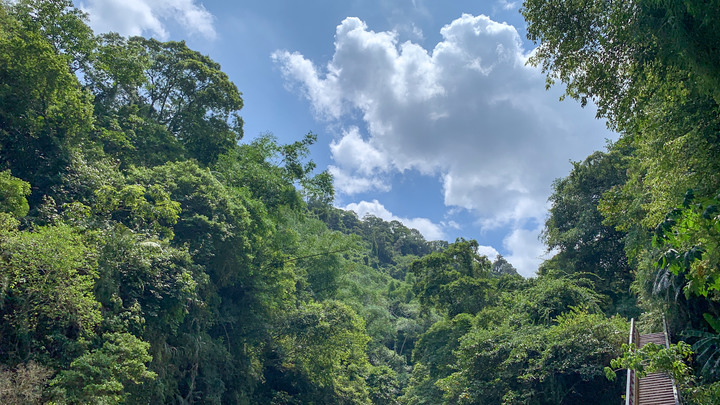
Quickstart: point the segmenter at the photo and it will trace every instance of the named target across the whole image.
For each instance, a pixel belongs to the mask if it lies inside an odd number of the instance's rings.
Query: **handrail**
[[[632,369],[627,369],[626,386],[625,405],[637,405],[637,392],[638,380],[635,371]],[[629,343],[629,350],[632,351],[637,344],[638,339],[637,335],[637,331],[635,327],[634,318],[632,318],[630,324]]]
[[[665,344],[668,350],[670,346],[669,333],[668,328],[665,316],[663,314],[663,329],[665,340]],[[679,394],[675,380],[670,376],[672,383],[673,393],[675,405],[681,405]]]

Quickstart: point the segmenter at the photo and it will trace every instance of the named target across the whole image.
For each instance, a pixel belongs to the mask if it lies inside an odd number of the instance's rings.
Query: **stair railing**
[[[663,329],[665,340],[666,349],[670,347],[670,343],[669,334],[668,328],[665,316],[663,316]],[[675,405],[681,405],[680,397],[675,380],[671,376],[672,384]]]
[[[634,369],[627,369],[627,373],[625,403],[627,405],[637,405],[637,399],[638,379]],[[631,352],[638,345],[639,335],[635,325],[634,318],[632,318],[630,323],[629,344]]]

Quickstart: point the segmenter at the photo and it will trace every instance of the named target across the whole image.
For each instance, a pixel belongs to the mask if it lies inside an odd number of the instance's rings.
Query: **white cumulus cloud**
[[[381,191],[389,191],[391,188],[390,184],[386,182],[382,179],[377,177],[369,177],[360,175],[356,175],[331,164],[328,168],[330,173],[333,177],[335,189],[349,195],[367,192],[372,190]]]
[[[478,248],[478,253],[487,257],[490,261],[494,261],[496,257],[497,257],[499,253],[496,249],[491,246],[487,246],[481,245]]]
[[[361,117],[363,127],[349,129],[331,145],[338,191],[348,194],[390,188],[381,179],[390,172],[411,170],[440,178],[446,206],[471,210],[484,228],[508,227],[506,246],[521,263],[512,263],[524,274],[533,273],[539,260],[529,259],[543,248],[536,235],[530,239],[525,228],[530,223],[542,223],[546,214],[546,203],[553,179],[566,175],[570,167],[568,160],[579,160],[601,147],[611,135],[590,109],[583,110],[575,103],[558,101],[559,90],[546,91],[543,74],[525,63],[531,50],[525,50],[514,26],[494,21],[488,17],[464,14],[441,29],[442,40],[430,50],[410,41],[400,42],[395,32],[373,32],[361,19],[348,17],[337,27],[334,56],[323,66],[312,62],[297,52],[277,51],[272,56],[289,85],[299,89],[309,101],[318,118],[343,126],[343,119]],[[520,248],[529,250],[521,256]]]
[[[345,131],[341,139],[334,141],[330,144],[330,149],[333,160],[339,165],[330,167],[330,171],[334,178],[335,188],[342,193],[350,195],[373,190],[384,191],[390,191],[390,184],[384,181],[381,175],[390,169],[390,160],[387,155],[377,149],[369,142],[364,140],[360,134],[358,128],[354,126]]]
[[[426,240],[442,240],[445,236],[441,226],[432,222],[426,218],[401,218],[394,215],[382,204],[377,199],[370,202],[366,201],[362,201],[358,203],[351,203],[344,207],[344,209],[353,211],[361,218],[370,215],[380,218],[386,221],[398,221],[409,228],[418,230]]]
[[[355,170],[367,175],[371,174],[377,171],[387,171],[389,166],[389,161],[388,157],[373,146],[370,142],[366,142],[361,136],[357,127],[350,127],[339,141],[333,141],[330,145],[330,149],[334,160],[349,169]]]
[[[534,229],[514,229],[503,241],[503,246],[512,253],[505,259],[510,263],[518,270],[518,273],[526,277],[533,277],[541,262],[549,257],[544,246],[538,242],[538,237],[541,231],[541,226]]]
[[[79,2],[79,8],[88,13],[91,27],[97,32],[117,32],[125,36],[136,36],[149,34],[165,41],[169,36],[166,25],[167,21],[173,21],[184,28],[191,34],[198,34],[209,39],[213,39],[217,36],[213,24],[214,16],[201,4],[197,4],[195,0],[88,0]]]

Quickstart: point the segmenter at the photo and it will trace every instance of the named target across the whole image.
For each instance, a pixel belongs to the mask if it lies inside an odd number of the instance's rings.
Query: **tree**
[[[325,172],[312,176],[315,164],[312,160],[304,162],[309,153],[309,147],[317,140],[316,135],[309,133],[304,136],[303,140],[286,145],[280,145],[272,134],[266,133],[247,144],[240,145],[220,157],[214,169],[221,173],[226,184],[235,187],[247,189],[271,211],[285,205],[294,209],[302,207],[302,196],[330,203],[334,193],[329,175]]]
[[[184,42],[160,42],[156,40],[136,37],[131,40],[139,42],[149,56],[150,64],[145,73],[147,78],[147,86],[143,95],[145,104],[151,108],[149,117],[164,125],[188,152],[188,157],[192,157],[205,164],[213,163],[220,154],[232,148],[242,137],[242,120],[237,113],[243,106],[240,94],[236,87],[220,69],[220,65],[213,61],[208,57],[187,48]]]
[[[25,26],[13,12],[23,9],[25,2],[17,5],[17,9],[9,8],[3,3],[0,7],[0,112],[0,169],[11,169],[13,175],[31,183],[35,187],[49,192],[51,187],[60,183],[62,174],[69,161],[69,150],[84,140],[92,127],[92,107],[90,94],[82,89],[77,78],[70,70],[66,56],[58,53],[37,26]],[[42,197],[34,192],[30,200],[38,204]]]
[[[0,368],[0,400],[7,405],[42,404],[48,381],[52,374],[51,370],[40,365],[33,361],[19,364],[14,370],[2,365]]]
[[[530,63],[540,65],[548,77],[548,84],[558,80],[566,84],[566,94],[586,104],[590,99],[599,106],[598,115],[609,119],[610,126],[624,134],[620,142],[633,149],[628,168],[628,181],[615,189],[603,211],[611,225],[621,226],[625,229],[654,227],[668,210],[680,203],[685,190],[692,187],[698,195],[709,196],[720,188],[719,168],[720,144],[717,137],[720,87],[717,80],[718,36],[717,0],[708,4],[690,0],[679,2],[644,0],[621,2],[609,2],[597,0],[569,1],[528,0],[524,3],[523,14],[528,22],[528,37],[540,44]],[[699,49],[696,54],[688,49]]]
[[[634,299],[630,291],[633,274],[625,252],[625,233],[603,223],[604,218],[597,208],[603,195],[613,187],[624,184],[626,180],[625,172],[626,168],[627,154],[616,148],[608,153],[595,152],[582,162],[574,162],[572,172],[566,177],[555,181],[553,185],[554,191],[549,199],[551,203],[550,214],[545,223],[542,237],[549,251],[558,251],[555,255],[542,265],[540,273],[574,275],[592,279],[595,290],[611,297],[610,307],[606,308],[611,314],[619,310],[632,315]]]
[[[720,55],[719,13],[720,3],[690,0],[676,1],[636,0],[624,2],[527,0],[522,11],[528,22],[528,37],[540,43],[532,61],[548,75],[548,85],[558,79],[567,85],[566,94],[585,103],[591,100],[599,106],[598,115],[609,119],[609,126],[621,132],[621,138],[613,148],[628,148],[627,180],[605,192],[598,206],[606,224],[626,233],[625,250],[631,262],[637,268],[635,286],[645,307],[656,313],[667,313],[670,327],[675,330],[708,328],[701,315],[718,313],[713,283],[716,278],[712,248],[705,254],[703,245],[713,246],[712,215],[701,217],[720,188],[720,139],[717,135],[720,127],[720,83],[717,60]],[[692,190],[693,198],[686,198],[687,189]],[[685,203],[694,198],[700,203]]]
[[[382,366],[378,367],[372,367],[370,374],[367,379],[370,392],[370,396],[371,402],[375,405],[389,405],[398,403],[396,399],[399,395],[400,390],[397,379],[397,372],[386,366]]]
[[[102,346],[84,354],[73,361],[68,370],[63,370],[51,383],[57,394],[70,404],[93,404],[124,403],[129,394],[128,390],[134,385],[140,385],[155,378],[156,374],[147,370],[146,365],[152,358],[147,353],[149,344],[128,333],[108,333],[103,336],[103,342]]]
[[[474,328],[461,339],[460,347],[456,352],[458,357],[457,372],[437,383],[445,392],[444,403],[473,404],[521,403],[526,404],[574,404],[578,403],[599,404],[611,403],[620,397],[620,384],[607,382],[603,367],[620,353],[620,347],[625,338],[626,322],[618,317],[608,319],[600,314],[590,314],[579,309],[557,316],[555,324],[547,328],[525,324],[520,327],[515,317],[508,317],[497,325],[486,329]]]
[[[30,184],[17,178],[12,176],[8,170],[0,172],[0,212],[4,212],[12,215],[17,218],[24,217],[29,212],[29,206],[26,198],[30,193]]]
[[[137,37],[126,39],[115,34],[106,34],[98,38],[98,44],[93,54],[94,61],[87,69],[84,79],[95,96],[96,117],[100,127],[97,135],[107,150],[130,163],[146,165],[158,165],[166,161],[193,158],[205,166],[214,163],[220,155],[233,149],[242,137],[242,120],[238,113],[243,105],[241,94],[216,62],[208,57],[188,48],[184,42],[165,42]]]
[[[93,291],[97,276],[94,258],[82,235],[68,225],[39,227],[32,232],[21,232],[16,229],[17,222],[2,223],[7,227],[0,230],[1,251],[0,258],[0,272],[3,282],[0,292],[0,312],[6,321],[2,323],[2,344],[3,362],[11,364],[21,359],[38,358],[66,363],[83,350],[83,340],[93,336],[101,318],[100,308]],[[0,217],[8,215],[0,213]]]
[[[686,281],[681,291],[687,296],[693,295],[708,297],[716,301],[720,301],[720,196],[702,199],[696,198],[692,190],[689,190],[682,205],[669,212],[664,221],[657,226],[653,243],[660,253],[656,266],[661,273],[670,273],[675,276],[683,275]]]
[[[647,92],[653,87],[658,89],[662,81],[670,79],[674,82],[680,77],[695,79],[688,83],[694,91],[710,95],[718,101],[717,65],[719,36],[718,31],[718,0],[709,3],[692,0],[677,2],[650,0],[638,0],[623,2],[606,2],[599,0],[567,1],[525,0],[521,12],[528,23],[528,38],[540,45],[530,61],[533,65],[539,65],[548,76],[548,86],[558,80],[567,85],[567,95],[580,100],[584,106],[590,99],[599,106],[598,115],[609,118],[612,124],[622,129],[643,112],[656,96]]]
[[[97,242],[99,246],[98,260],[98,278],[95,289],[97,298],[105,310],[103,324],[106,329],[113,331],[129,331],[157,346],[165,344],[168,337],[176,334],[179,328],[196,307],[203,305],[199,295],[199,290],[206,286],[207,278],[201,267],[193,263],[189,254],[185,249],[171,247],[166,241],[148,240],[145,235],[135,233],[121,226],[117,226],[104,232]]]
[[[364,322],[349,307],[337,301],[329,300],[320,303],[310,302],[300,304],[297,310],[289,313],[285,320],[285,333],[278,337],[282,358],[266,372],[266,378],[273,379],[275,391],[281,391],[294,397],[302,403],[316,402],[350,404],[369,404],[368,389],[365,381],[369,366],[365,352],[365,347],[369,339],[364,332]],[[297,381],[300,375],[310,385],[298,392]],[[287,379],[294,374],[299,375],[292,379]]]
[[[304,212],[293,211],[288,206],[279,212],[284,219],[283,223],[279,224],[278,235],[282,240],[279,244],[284,246],[284,254],[288,255],[286,263],[293,266],[295,274],[299,278],[298,287],[307,290],[316,300],[320,301],[337,297],[343,275],[351,271],[352,263],[345,258],[358,252],[358,237],[353,237],[329,230],[325,224],[319,220],[312,218],[308,218]]]
[[[691,342],[697,343],[698,334],[693,334],[692,330],[705,334],[717,335],[712,320],[719,310],[720,292],[720,250],[718,244],[720,237],[720,218],[718,214],[719,198],[697,198],[692,190],[688,190],[682,205],[671,210],[656,228],[652,240],[652,249],[647,254],[646,267],[641,268],[636,285],[642,297],[658,306],[668,314],[672,326],[691,329],[683,332]]]
[[[413,364],[417,370],[413,370],[413,375],[416,380],[410,384],[409,389],[404,393],[403,402],[411,404],[436,404],[442,402],[443,390],[437,385],[438,380],[445,378],[451,375],[455,368],[457,361],[455,354],[460,346],[460,339],[472,329],[473,318],[470,314],[462,313],[451,319],[443,319],[435,323],[421,335],[413,351]]]
[[[94,60],[93,53],[95,46],[95,38],[90,27],[86,23],[87,15],[80,10],[74,7],[71,0],[54,0],[50,1],[34,0],[19,0],[10,4],[9,10],[12,15],[20,21],[24,29],[40,34],[52,47],[55,53],[63,56],[71,73],[81,72],[86,73],[89,66]]]
[[[519,276],[519,275],[513,265],[506,260],[503,256],[498,254],[494,261],[490,270],[490,274],[494,277],[511,276]]]
[[[491,264],[487,258],[478,254],[477,250],[479,245],[475,240],[467,241],[461,238],[449,246],[445,251],[433,253],[413,263],[411,268],[416,277],[414,289],[418,297],[422,303],[435,306],[448,312],[451,317],[461,313],[477,313],[486,303],[487,291],[490,285],[488,279]]]
[[[549,325],[559,316],[575,308],[583,307],[587,312],[600,313],[601,296],[597,292],[585,285],[584,280],[574,280],[570,278],[560,278],[541,276],[535,280],[524,292],[523,299],[517,299],[517,308],[529,317],[532,323]]]

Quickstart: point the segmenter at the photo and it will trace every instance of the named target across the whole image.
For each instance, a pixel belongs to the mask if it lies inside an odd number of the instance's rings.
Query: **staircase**
[[[653,373],[638,379],[633,370],[628,370],[627,376],[626,405],[680,405],[679,397],[673,381],[666,373]],[[648,343],[653,343],[667,347],[669,346],[669,341],[666,327],[664,332],[639,335],[635,328],[634,319],[631,322],[631,328],[629,342],[631,344],[635,343],[638,347],[642,347]]]
[[[666,373],[653,373],[639,379],[638,384],[638,398],[637,405],[677,405],[676,398],[672,381]],[[665,332],[642,335],[639,336],[638,347],[642,347],[647,343],[654,343],[660,345],[666,345]]]

